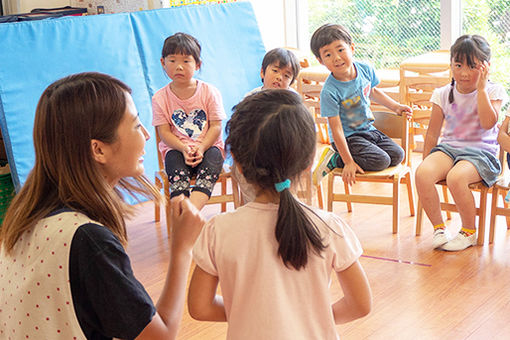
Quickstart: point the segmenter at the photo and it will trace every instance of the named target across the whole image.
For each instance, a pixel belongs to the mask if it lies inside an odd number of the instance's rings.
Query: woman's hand
[[[185,252],[190,252],[205,222],[198,209],[182,194],[171,199],[172,235],[172,249],[179,250]]]

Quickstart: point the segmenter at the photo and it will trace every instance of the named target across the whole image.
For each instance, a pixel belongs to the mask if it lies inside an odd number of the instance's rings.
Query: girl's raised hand
[[[479,72],[479,75],[477,83],[477,89],[478,91],[485,90],[489,75],[489,63],[486,61],[484,61],[479,63],[477,68]]]

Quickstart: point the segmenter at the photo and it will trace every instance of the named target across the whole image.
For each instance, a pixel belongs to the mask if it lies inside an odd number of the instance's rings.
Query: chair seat
[[[410,167],[400,163],[396,166],[390,167],[380,171],[365,171],[365,173],[356,173],[356,180],[371,179],[369,180],[375,179],[379,179],[392,178],[396,176],[402,176],[411,171]],[[333,175],[337,176],[341,176],[343,172],[343,168],[337,168],[332,171]]]
[[[509,174],[508,171],[505,173],[500,175],[497,180],[495,185],[497,185],[502,189],[506,190],[510,190],[510,172]]]
[[[344,182],[344,193],[337,193],[333,190],[337,188],[334,184],[335,177],[341,177],[344,169],[334,169],[328,176],[327,206],[328,211],[333,211],[333,202],[342,202],[346,203],[348,212],[352,212],[352,203],[378,204],[383,205],[391,205],[393,214],[392,221],[392,227],[393,233],[397,233],[399,228],[400,188],[400,184],[404,184],[407,189],[410,215],[413,216],[415,212],[414,207],[414,191],[412,181],[412,171],[408,161],[408,146],[407,139],[409,128],[409,123],[406,117],[392,112],[380,111],[374,111],[374,126],[380,131],[400,144],[404,150],[405,157],[400,164],[385,169],[380,171],[366,171],[364,174],[356,173],[355,178],[356,182],[375,182],[392,184],[392,190],[386,194],[381,194],[377,192],[359,193],[351,193],[350,185]]]

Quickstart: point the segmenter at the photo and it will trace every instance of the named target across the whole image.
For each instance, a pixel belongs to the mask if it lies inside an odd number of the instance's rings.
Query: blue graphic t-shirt
[[[376,75],[374,68],[367,64],[359,62],[353,62],[357,72],[356,78],[346,82],[337,80],[331,73],[326,80],[320,95],[321,116],[326,117],[333,117],[339,115],[346,138],[347,137],[357,132],[363,131],[376,130],[373,126],[374,117],[370,109],[370,101],[369,97],[372,88],[378,85],[380,81]],[[329,137],[333,142],[333,136],[331,130],[328,124]]]

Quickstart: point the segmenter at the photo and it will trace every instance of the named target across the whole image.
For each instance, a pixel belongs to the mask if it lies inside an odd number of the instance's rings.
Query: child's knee
[[[404,150],[401,148],[399,148],[395,150],[396,152],[392,155],[391,156],[391,161],[390,166],[395,166],[399,164],[404,160],[405,154]]]
[[[415,181],[417,186],[419,186],[425,184],[430,184],[434,185],[435,183],[435,179],[436,177],[434,173],[434,169],[430,167],[426,164],[422,162],[418,167],[415,172]]]
[[[446,183],[448,187],[448,188],[453,189],[466,188],[464,189],[469,190],[469,181],[465,178],[467,177],[463,176],[456,172],[452,171],[451,171],[447,174],[446,179]]]
[[[358,165],[360,165],[361,168],[366,171],[381,171],[388,168],[391,164],[391,159],[389,155],[385,154],[377,154],[372,157],[368,157],[364,156],[363,158],[364,159],[359,161],[355,160]]]

